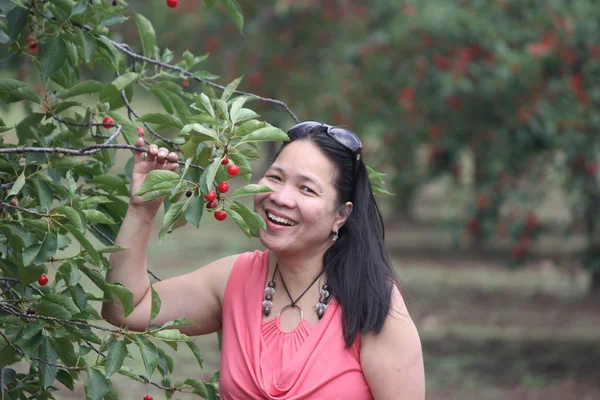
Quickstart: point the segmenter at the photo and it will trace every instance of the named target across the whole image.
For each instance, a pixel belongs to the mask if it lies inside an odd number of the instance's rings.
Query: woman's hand
[[[134,195],[140,188],[145,178],[149,172],[159,169],[174,171],[178,166],[178,154],[174,152],[170,152],[164,147],[159,148],[154,144],[150,144],[144,158],[144,153],[137,151],[134,152],[134,161],[130,191],[130,205],[135,207],[142,208],[148,211],[154,212],[158,210],[162,202],[162,198],[156,199],[146,203],[141,196]],[[139,137],[134,145],[138,147],[143,147],[144,143],[143,138]]]

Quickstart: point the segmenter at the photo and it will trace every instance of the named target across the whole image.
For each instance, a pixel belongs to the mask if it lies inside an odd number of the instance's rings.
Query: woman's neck
[[[275,260],[287,287],[292,294],[299,294],[309,286],[323,271],[323,254],[318,254],[310,256],[302,255],[293,255],[276,253]]]

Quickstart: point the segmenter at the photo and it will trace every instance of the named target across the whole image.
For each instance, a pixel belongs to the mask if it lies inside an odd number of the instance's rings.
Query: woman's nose
[[[289,186],[290,185],[282,185],[277,187],[274,192],[270,193],[270,197],[271,201],[277,205],[282,207],[293,208],[296,204],[293,194],[293,192]]]

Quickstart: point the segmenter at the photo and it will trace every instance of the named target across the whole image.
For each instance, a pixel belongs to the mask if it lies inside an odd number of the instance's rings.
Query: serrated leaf
[[[102,188],[109,189],[108,192],[114,192],[118,195],[125,196],[129,196],[129,191],[122,178],[116,175],[108,174],[94,176],[95,177],[89,182],[101,186]]]
[[[106,377],[109,378],[122,367],[125,358],[127,354],[127,347],[124,341],[119,340],[115,340],[109,344],[108,352],[106,361],[105,370]]]
[[[166,329],[166,330],[162,330],[151,333],[152,336],[164,341],[173,341],[177,342],[184,341],[188,341],[193,340],[186,335],[181,333],[178,329]]]
[[[157,190],[170,189],[180,181],[181,177],[176,173],[172,171],[164,170],[153,170],[147,174],[139,190],[134,194],[138,196],[142,196],[147,193]]]
[[[168,374],[173,372],[174,364],[173,358],[165,352],[162,348],[158,347],[157,348],[159,356],[159,361],[157,366],[159,370],[163,376],[168,375]]]
[[[93,368],[88,371],[88,383],[86,389],[86,395],[92,400],[101,400],[108,394],[110,390],[110,386],[109,382],[102,372],[97,369]]]
[[[63,226],[77,239],[77,241],[81,244],[84,249],[93,260],[95,265],[102,265],[101,257],[92,244],[90,243],[82,232],[76,228],[68,224]]]
[[[230,208],[240,214],[248,226],[251,232],[254,237],[258,236],[259,230],[261,228],[266,231],[266,223],[263,218],[243,204],[237,201],[234,201]]]
[[[84,94],[98,93],[104,89],[105,85],[97,81],[93,80],[86,81],[80,82],[69,88],[60,90],[56,93],[56,97],[64,99]]]
[[[116,372],[119,374],[127,377],[134,380],[144,383],[146,381],[141,377],[132,369],[128,367],[124,366],[123,366]]]
[[[36,308],[39,314],[59,318],[67,319],[71,318],[72,314],[64,307],[58,304],[43,300],[36,306]]]
[[[145,337],[141,335],[136,335],[135,338],[136,344],[138,345],[146,370],[147,375],[150,379],[158,363],[158,352],[156,346],[150,340]]]
[[[24,186],[26,181],[25,176],[25,168],[14,183],[12,187],[7,196],[12,196],[16,195],[22,190]]]
[[[134,297],[132,292],[128,288],[117,282],[111,283],[105,283],[105,290],[112,294],[116,295],[122,304],[125,315],[125,317],[129,316],[134,309]]]
[[[199,229],[199,224],[203,214],[204,206],[204,202],[202,197],[198,196],[191,199],[187,208],[185,212],[185,217],[187,221],[198,229]]]
[[[40,46],[40,54],[39,61],[42,67],[42,78],[46,81],[56,73],[62,67],[66,60],[67,56],[67,50],[65,42],[59,36],[53,36],[46,42],[42,42]]]
[[[241,138],[240,143],[254,142],[267,141],[289,141],[288,135],[280,129],[272,126],[269,126],[256,130],[251,133],[246,135]]]
[[[147,18],[140,14],[135,13],[135,21],[142,44],[143,52],[144,56],[149,58],[153,58],[154,53],[154,49],[156,45],[156,34],[154,29],[151,23]]]
[[[40,380],[41,386],[45,389],[49,387],[54,381],[56,379],[57,369],[56,365],[58,356],[57,353],[48,337],[44,337],[38,349],[38,358],[46,363],[38,362],[38,364],[40,375]],[[55,365],[48,365],[53,364]]]
[[[80,231],[84,230],[83,222],[78,212],[74,209],[70,207],[66,206],[60,206],[55,208],[50,211],[54,218],[65,218],[70,222]]]
[[[113,201],[104,196],[92,196],[82,201],[82,208],[86,208],[90,206],[100,204],[110,203]]]
[[[52,303],[57,304],[64,308],[72,314],[76,314],[80,311],[76,305],[71,298],[59,294],[53,293],[48,293],[44,296],[44,300],[48,301]]]
[[[142,115],[137,121],[157,124],[169,127],[180,129],[184,126],[182,121],[177,117],[173,115],[168,114],[154,113],[147,113],[149,114]]]
[[[203,140],[212,139],[217,142],[221,143],[218,133],[214,129],[206,127],[203,125],[198,123],[194,123],[190,124],[184,126],[181,131],[181,135],[186,135],[190,133],[197,136],[199,132],[202,141],[204,136],[207,138]]]
[[[235,91],[241,82],[243,78],[244,77],[238,77],[226,86],[222,94],[221,99],[221,100],[226,101],[228,100]]]
[[[200,350],[196,343],[192,341],[188,341],[190,342],[186,342],[187,345],[190,349],[194,355],[201,369],[202,367],[203,369],[203,358],[201,354]]]
[[[202,93],[200,95],[201,102],[204,107],[209,113],[212,117],[215,117],[215,113],[211,103],[210,100],[206,94]]]
[[[248,99],[248,98],[244,96],[240,96],[235,99],[232,103],[230,111],[230,116],[232,124],[235,124],[237,120],[238,115],[243,106]]]
[[[96,51],[97,46],[95,37],[91,34],[87,32],[84,32],[83,35],[84,35],[85,43],[85,55],[84,53],[85,61],[86,63],[90,63]]]
[[[161,326],[155,325],[152,326],[152,329],[149,327],[148,331],[157,331],[172,328],[184,326],[198,326],[198,325],[191,321],[185,318],[179,318],[175,320],[167,322]]]
[[[16,80],[10,79],[0,78],[0,94],[6,94],[11,97],[8,98],[9,102],[14,102],[22,100],[27,100],[32,101],[38,104],[42,103],[41,102],[41,98],[39,94],[34,90],[24,83]]]
[[[182,214],[184,210],[185,203],[180,203],[176,204],[172,204],[168,211],[165,214],[163,221],[163,226],[159,234],[159,240],[162,240],[166,234],[177,220]]]
[[[244,21],[243,12],[237,0],[221,0],[223,5],[224,5],[233,19],[235,24],[238,28],[240,32],[242,32]]]
[[[222,158],[215,158],[212,162],[203,172],[200,179],[200,187],[202,192],[206,194],[212,190],[212,186],[218,169]]]
[[[173,105],[169,97],[165,92],[166,91],[157,85],[154,85],[149,88],[150,92],[155,95],[165,110],[166,111],[170,114],[174,113],[173,106]]]
[[[97,210],[92,209],[88,210],[82,210],[86,217],[87,222],[91,225],[98,224],[115,224],[115,221],[108,215]]]
[[[194,379],[186,379],[183,383],[193,388],[193,393],[198,395],[204,398],[207,396],[207,391],[205,385],[201,382]]]
[[[241,196],[254,194],[263,193],[274,192],[269,186],[262,184],[250,184],[241,187],[235,190],[233,194],[229,197],[232,198],[239,197]]]
[[[8,28],[7,32],[9,36],[14,42],[26,26],[29,14],[29,9],[26,7],[16,6],[8,13],[6,17],[8,21]]]
[[[161,301],[160,297],[151,284],[151,311],[150,320],[152,320],[159,314],[161,307],[162,302]]]
[[[252,233],[249,228],[247,224],[244,220],[242,216],[234,210],[230,209],[229,211],[228,209],[228,214],[231,218],[247,237],[251,238],[252,237]]]
[[[372,185],[371,183],[371,188],[373,192],[373,194],[379,194],[390,195],[394,195],[394,194],[390,192],[382,186],[378,184],[373,183]]]

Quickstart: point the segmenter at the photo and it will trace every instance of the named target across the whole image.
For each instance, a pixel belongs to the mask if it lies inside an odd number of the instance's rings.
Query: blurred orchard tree
[[[600,197],[597,159],[600,119],[600,8],[594,0],[464,0],[400,1],[378,0],[259,0],[245,6],[247,22],[242,46],[233,40],[234,28],[222,28],[224,17],[217,12],[200,19],[180,9],[180,28],[199,40],[182,41],[180,33],[162,25],[164,42],[170,47],[220,54],[207,61],[229,78],[245,73],[244,88],[291,100],[289,104],[299,115],[345,125],[367,139],[364,146],[380,156],[373,162],[389,173],[394,184],[397,213],[408,215],[415,192],[432,181],[442,182],[457,196],[458,211],[446,224],[476,247],[498,242],[508,243],[507,260],[515,266],[529,259],[533,242],[546,230],[566,238],[575,233],[587,236],[587,246],[579,258],[592,273],[594,290],[600,290]],[[560,223],[541,224],[536,208],[557,188],[564,195],[568,218]],[[197,7],[199,0],[185,2],[189,10]]]

